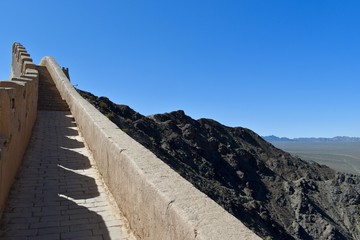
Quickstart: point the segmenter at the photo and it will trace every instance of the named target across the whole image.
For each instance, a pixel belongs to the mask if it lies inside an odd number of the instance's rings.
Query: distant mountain
[[[263,136],[263,137],[266,141],[273,142],[305,142],[324,143],[329,143],[327,142],[336,143],[336,142],[343,143],[349,143],[360,142],[360,138],[358,137],[339,136],[331,138],[317,138],[313,137],[305,138],[295,138],[279,137],[272,135],[268,136]]]
[[[86,99],[130,136],[151,151],[183,177],[258,234],[264,239],[360,239],[360,176],[336,172],[328,167],[315,163],[309,163],[291,155],[273,146],[251,130],[239,127],[234,128],[225,126],[211,119],[193,119],[180,110],[168,113],[144,116],[125,105],[115,104],[105,97],[98,97],[88,92],[78,91]]]
[[[284,137],[279,137],[272,135],[268,136],[262,136],[263,139],[269,142],[273,142],[286,141],[293,141],[292,139]]]

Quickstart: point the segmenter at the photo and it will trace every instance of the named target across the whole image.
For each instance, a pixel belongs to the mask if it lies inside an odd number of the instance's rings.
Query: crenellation
[[[21,57],[23,56],[30,57],[30,54],[28,54],[25,48],[20,44],[14,44],[16,46],[13,49],[13,53],[15,56],[13,60],[16,60],[16,62],[19,62]]]
[[[27,69],[36,69],[36,65],[33,63],[31,58],[22,58],[22,64],[21,73],[24,75]]]
[[[35,68],[26,68],[24,76],[27,78],[36,79],[39,75],[38,70]],[[34,66],[36,67],[35,63]]]
[[[0,114],[1,118],[0,125],[0,217],[4,207],[9,191],[14,180],[30,138],[37,114],[38,82],[39,74],[34,63],[24,47],[18,43],[14,43],[12,49],[11,79],[7,81],[0,81]]]
[[[14,43],[13,43],[12,47],[12,51],[13,53],[17,51],[17,48],[21,47],[20,46],[24,48],[20,43],[16,42]]]
[[[23,46],[19,43],[15,43],[13,44],[12,59],[11,74],[11,78],[16,77],[20,77],[25,73],[26,69],[35,69],[36,65],[34,64],[32,59],[29,54],[26,50],[24,46]]]
[[[23,59],[29,59],[31,60],[30,54],[27,53],[25,49],[21,48],[20,47],[16,53],[15,52],[16,56],[16,60],[19,61]]]

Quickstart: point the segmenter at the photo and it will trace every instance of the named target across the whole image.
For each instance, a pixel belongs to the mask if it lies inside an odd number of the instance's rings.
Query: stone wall
[[[62,96],[67,102],[78,125],[79,129],[92,153],[98,168],[117,203],[129,221],[131,227],[140,239],[171,239],[175,240],[183,239],[261,239],[234,217],[179,175],[148,150],[127,135],[78,94],[69,81],[60,67],[52,57],[44,57],[40,64],[47,67]]]
[[[18,43],[14,43],[12,50],[11,81],[0,81],[0,217],[12,184],[14,180],[30,138],[37,114],[38,84],[39,75],[32,60],[24,47]]]

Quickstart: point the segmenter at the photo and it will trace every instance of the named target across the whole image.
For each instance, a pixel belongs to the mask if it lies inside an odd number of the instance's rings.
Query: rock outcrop
[[[87,92],[79,90],[80,94],[91,103],[130,136],[153,152],[182,176],[257,233],[264,238],[277,239],[360,239],[360,176],[340,173],[325,166],[304,161],[276,148],[249,129],[239,127],[231,128],[210,119],[193,120],[182,111],[154,115],[146,117],[136,112],[127,106],[115,104],[105,97],[97,97]]]

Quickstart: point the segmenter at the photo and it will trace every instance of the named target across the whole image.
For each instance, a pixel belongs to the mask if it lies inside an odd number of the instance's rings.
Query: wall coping
[[[254,239],[261,239],[233,216],[183,178],[147,149],[131,138],[78,94],[69,81],[56,61],[51,57],[44,57],[41,61],[40,65],[46,66],[52,77],[61,95],[67,102],[87,145],[91,151],[101,173],[108,187],[113,194],[120,208],[129,221],[131,227],[140,239]]]

